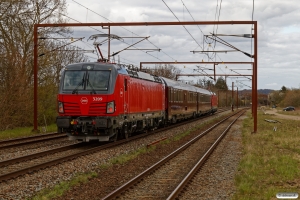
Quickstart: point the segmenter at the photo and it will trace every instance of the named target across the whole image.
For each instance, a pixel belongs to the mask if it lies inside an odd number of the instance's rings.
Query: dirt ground
[[[263,112],[267,115],[274,115],[278,118],[283,119],[298,120],[300,120],[300,116],[296,115],[291,115],[279,114],[277,111],[277,109],[266,110],[262,109],[262,113]],[[293,111],[286,111],[289,112],[295,112]]]

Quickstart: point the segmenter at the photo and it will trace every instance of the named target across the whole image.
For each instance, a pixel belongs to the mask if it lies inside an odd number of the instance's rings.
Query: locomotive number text
[[[102,101],[103,100],[102,97],[93,97],[93,101]]]

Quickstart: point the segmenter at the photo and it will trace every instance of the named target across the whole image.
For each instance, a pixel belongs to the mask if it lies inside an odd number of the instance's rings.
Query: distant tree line
[[[268,101],[269,101],[271,105],[275,105],[277,106],[284,107],[289,106],[300,107],[300,89],[294,88],[292,88],[290,89],[284,86],[282,86],[282,88],[278,91],[274,91],[271,93],[269,95]]]

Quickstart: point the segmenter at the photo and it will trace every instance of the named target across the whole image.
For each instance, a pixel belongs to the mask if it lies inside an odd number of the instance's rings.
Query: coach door
[[[128,78],[125,77],[124,80],[124,114],[127,115],[128,115],[129,109],[129,95],[128,82]]]

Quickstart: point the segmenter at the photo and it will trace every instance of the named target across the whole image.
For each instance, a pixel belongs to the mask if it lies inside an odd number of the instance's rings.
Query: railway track
[[[142,134],[131,137],[126,140],[122,140],[112,143],[101,144],[100,146],[95,143],[92,145],[89,143],[81,143],[69,145],[36,153],[15,158],[1,161],[0,166],[3,170],[0,174],[0,182],[15,178],[25,174],[30,173],[64,162],[86,155],[108,148],[111,148],[115,146],[145,137],[150,134],[153,134],[183,125],[207,117],[205,116],[187,121],[182,122],[171,126],[166,127]],[[218,112],[223,112],[228,110],[222,110]],[[24,141],[23,145],[27,144]]]
[[[32,144],[42,142],[44,142],[57,139],[66,138],[68,137],[64,134],[53,133],[49,133],[49,134],[36,135],[36,136],[25,137],[13,139],[8,140],[4,140],[0,141],[0,150],[4,149],[17,147],[20,146]]]
[[[0,140],[0,150],[17,147],[32,144],[42,142],[44,142],[57,139],[66,138],[67,138],[66,134],[64,133],[60,133],[53,132],[55,133],[44,134],[26,137],[17,138],[13,139],[5,140]],[[219,113],[229,110],[227,109],[220,109],[215,113]],[[196,120],[200,118],[195,119]],[[178,124],[181,125],[183,124]]]
[[[104,199],[112,199],[116,198],[121,199],[176,199],[196,173],[201,167],[209,156],[217,146],[230,128],[234,123],[245,111],[240,111],[225,119],[220,122],[199,135],[189,142],[149,168],[103,198]]]

